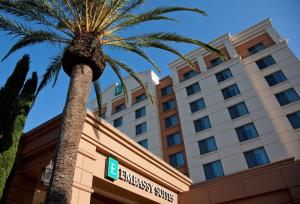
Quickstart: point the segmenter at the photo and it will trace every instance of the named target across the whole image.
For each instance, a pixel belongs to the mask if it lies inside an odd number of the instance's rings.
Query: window
[[[147,126],[146,122],[144,122],[138,125],[136,125],[136,135],[142,134],[143,133],[147,131]]]
[[[169,155],[169,159],[170,165],[176,168],[177,167],[181,167],[185,164],[183,152],[179,152],[171,155]]]
[[[183,80],[186,80],[191,78],[196,75],[197,75],[197,72],[193,71],[195,70],[191,70],[183,74]]]
[[[294,129],[296,129],[300,128],[300,111],[297,111],[297,112],[287,115],[287,117],[290,123]]]
[[[142,117],[146,115],[146,107],[145,106],[141,108],[140,108],[135,111],[135,119],[141,118]]]
[[[169,85],[167,86],[162,89],[161,90],[161,96],[165,96],[169,95],[173,93],[173,89],[171,85]]]
[[[225,100],[240,94],[240,92],[238,86],[235,84],[231,85],[230,86],[225,88],[221,90],[224,98]]]
[[[215,75],[218,82],[219,83],[224,81],[232,77],[233,76],[229,68],[226,69],[220,72]]]
[[[199,99],[195,101],[190,103],[190,108],[192,113],[196,112],[205,108],[206,108],[205,103],[203,98],[202,98],[200,99]]]
[[[168,128],[175,127],[173,126],[177,125],[178,122],[177,117],[176,115],[172,115],[172,116],[165,118],[165,127]]]
[[[176,107],[175,102],[175,100],[173,99],[170,100],[163,103],[163,110],[164,112],[174,109]]]
[[[283,73],[282,71],[278,71],[271,74],[272,75],[265,76],[265,78],[269,86],[271,87],[282,82],[286,81],[287,79]]]
[[[228,109],[231,119],[235,119],[242,116],[247,115],[249,113],[245,103],[244,102],[240,102],[242,103],[239,103],[235,105],[228,108]]]
[[[201,91],[199,83],[197,83],[199,82],[195,83],[187,87],[186,88],[187,95],[189,96],[193,94]]]
[[[245,158],[249,168],[251,168],[262,165],[267,164],[270,162],[266,153],[263,147],[259,147],[261,148],[258,148],[245,152],[244,153]]]
[[[252,123],[248,123],[248,124],[235,128],[235,130],[237,134],[238,138],[240,142],[244,142],[244,141],[252,139],[258,137],[258,134],[254,124]]]
[[[146,99],[146,94],[144,93],[140,95],[135,98],[135,103],[138,103]]]
[[[181,143],[181,137],[179,132],[175,132],[177,133],[174,133],[170,135],[167,136],[167,146],[170,147],[177,145]]]
[[[248,50],[251,55],[256,53],[264,49],[265,49],[265,47],[263,43],[259,43],[254,46],[250,48],[248,48]]]
[[[138,142],[138,144],[145,148],[146,149],[148,149],[148,140],[146,139],[143,140]]]
[[[116,96],[122,93],[122,88],[123,90],[122,84],[117,84],[115,87],[115,96]]]
[[[221,162],[222,161],[219,160],[203,165],[205,176],[207,180],[208,180],[219,177],[224,176],[224,174]]]
[[[291,89],[288,89],[284,91],[277,94],[275,94],[275,96],[277,99],[280,105],[283,106],[299,100],[299,97],[295,90],[293,88],[289,88]]]
[[[194,121],[194,123],[195,131],[198,132],[203,131],[203,130],[211,128],[211,126],[210,121],[208,116],[206,116],[204,117]]]
[[[219,58],[216,58],[210,61],[211,65],[211,67],[214,67],[218,65],[223,63],[224,62],[221,58],[217,57]]]
[[[115,126],[116,128],[122,126],[123,122],[123,118],[121,117],[118,118],[113,121],[114,128]]]
[[[115,107],[115,113],[122,111],[122,110],[126,109],[126,107],[124,103],[121,104]]]
[[[270,55],[268,56],[267,56],[257,61],[256,62],[257,65],[260,70],[262,70],[276,63],[272,56]]]
[[[206,139],[199,141],[198,143],[200,151],[200,153],[201,155],[206,154],[210,152],[212,152],[216,150],[217,150],[217,148],[215,140],[213,136],[211,137],[210,137]]]

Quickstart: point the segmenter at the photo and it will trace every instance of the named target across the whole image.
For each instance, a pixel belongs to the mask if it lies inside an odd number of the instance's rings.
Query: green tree
[[[32,77],[25,82],[27,74],[29,70],[29,57],[30,56],[26,55],[17,63],[16,67],[4,86],[0,90],[0,159],[0,200],[5,186],[5,183],[12,169],[15,159],[18,148],[19,141],[23,131],[27,116],[31,108],[34,97],[37,87],[37,74],[33,71]]]
[[[5,58],[17,50],[26,46],[45,42],[55,45],[61,45],[63,51],[55,56],[47,69],[39,86],[38,91],[52,79],[56,80],[61,68],[70,76],[70,82],[68,94],[64,109],[60,141],[57,150],[52,177],[47,196],[47,203],[70,203],[70,198],[78,146],[87,110],[87,102],[90,91],[91,83],[99,78],[108,65],[116,73],[123,88],[124,96],[128,97],[127,90],[122,78],[121,70],[124,70],[136,80],[145,91],[149,100],[154,102],[145,84],[131,67],[106,53],[107,49],[117,49],[127,52],[134,53],[148,61],[159,72],[159,67],[146,53],[144,48],[155,48],[173,53],[185,60],[193,69],[193,64],[177,50],[168,44],[170,42],[194,44],[219,54],[219,51],[200,41],[174,33],[166,32],[159,32],[132,34],[128,30],[147,22],[154,21],[176,21],[165,14],[181,11],[193,12],[202,15],[207,15],[204,11],[195,8],[173,7],[160,7],[141,12],[136,9],[145,7],[145,0],[0,0],[0,10],[4,14],[0,15],[0,29],[20,38],[11,48]],[[14,16],[15,20],[9,19],[6,14]]]

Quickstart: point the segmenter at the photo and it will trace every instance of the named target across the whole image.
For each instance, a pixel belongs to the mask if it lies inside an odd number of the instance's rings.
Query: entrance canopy
[[[95,116],[92,112],[88,111],[81,137],[78,153],[72,191],[72,204],[103,203],[163,203],[174,204],[178,203],[178,194],[184,192],[188,191],[192,181],[187,177],[138,144],[105,121]],[[28,203],[38,203],[43,202],[47,188],[42,181],[42,176],[45,172],[45,167],[50,163],[54,156],[55,148],[58,141],[59,131],[61,118],[58,116],[43,124],[24,135],[18,157],[17,162],[17,168],[7,188],[7,200],[16,201],[19,199]],[[19,196],[13,196],[8,192],[18,192]]]

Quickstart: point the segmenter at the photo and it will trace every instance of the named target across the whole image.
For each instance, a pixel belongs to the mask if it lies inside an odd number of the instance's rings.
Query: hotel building
[[[288,47],[287,41],[278,34],[268,19],[234,36],[226,34],[211,42],[211,45],[221,50],[226,59],[225,61],[201,48],[192,51],[186,55],[195,65],[194,71],[181,58],[169,64],[172,75],[161,79],[152,71],[140,73],[155,99],[154,105],[150,104],[140,86],[130,76],[124,79],[130,98],[126,104],[121,85],[113,84],[103,92],[103,108],[96,107],[96,101],[92,101],[93,111],[88,110],[81,136],[77,156],[73,182],[71,204],[197,204],[232,203],[236,204],[257,203],[269,204],[280,203],[300,203],[300,99],[300,62]],[[15,166],[6,185],[2,203],[40,204],[44,202],[51,175],[53,158],[58,141],[62,117],[57,116],[25,134],[21,140]],[[96,115],[100,110],[101,118]]]
[[[155,104],[151,105],[137,82],[131,76],[124,79],[126,85],[129,91],[129,101],[126,105],[121,86],[113,84],[103,92],[103,100],[102,114],[107,121],[137,142],[191,178],[195,184],[217,177],[228,175],[261,165],[271,163],[292,157],[298,160],[300,156],[299,124],[300,116],[300,62],[288,47],[287,41],[280,36],[272,26],[270,18],[234,36],[226,34],[214,40],[210,44],[221,51],[225,57],[225,61],[203,49],[199,48],[186,55],[195,64],[195,71],[182,59],[175,60],[169,64],[172,75],[161,79],[152,71],[140,73],[142,79],[146,81],[148,87],[155,98]]]

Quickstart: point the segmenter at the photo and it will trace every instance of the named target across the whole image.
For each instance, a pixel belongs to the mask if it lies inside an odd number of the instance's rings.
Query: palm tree
[[[128,92],[122,79],[121,70],[124,70],[136,80],[145,91],[149,100],[154,101],[145,84],[130,66],[107,54],[106,49],[117,49],[134,53],[148,61],[155,69],[159,71],[157,64],[145,53],[144,48],[155,48],[173,53],[186,61],[193,69],[193,64],[183,55],[168,44],[168,42],[187,43],[197,45],[214,52],[219,53],[219,51],[200,41],[174,33],[164,32],[143,33],[134,35],[129,35],[128,29],[150,21],[175,21],[165,14],[180,11],[193,12],[197,14],[206,15],[204,11],[195,8],[175,7],[161,7],[138,13],[137,9],[145,5],[145,0],[0,0],[0,29],[19,38],[6,55],[4,59],[14,52],[26,46],[46,42],[52,45],[61,45],[61,52],[52,58],[39,86],[39,90],[52,80],[55,82],[62,68],[70,78],[70,84],[64,109],[60,139],[55,158],[53,173],[47,196],[47,203],[69,203],[70,199],[77,152],[80,138],[86,114],[91,82],[96,80],[100,77],[107,65],[116,73],[122,85],[124,94],[127,98]]]

